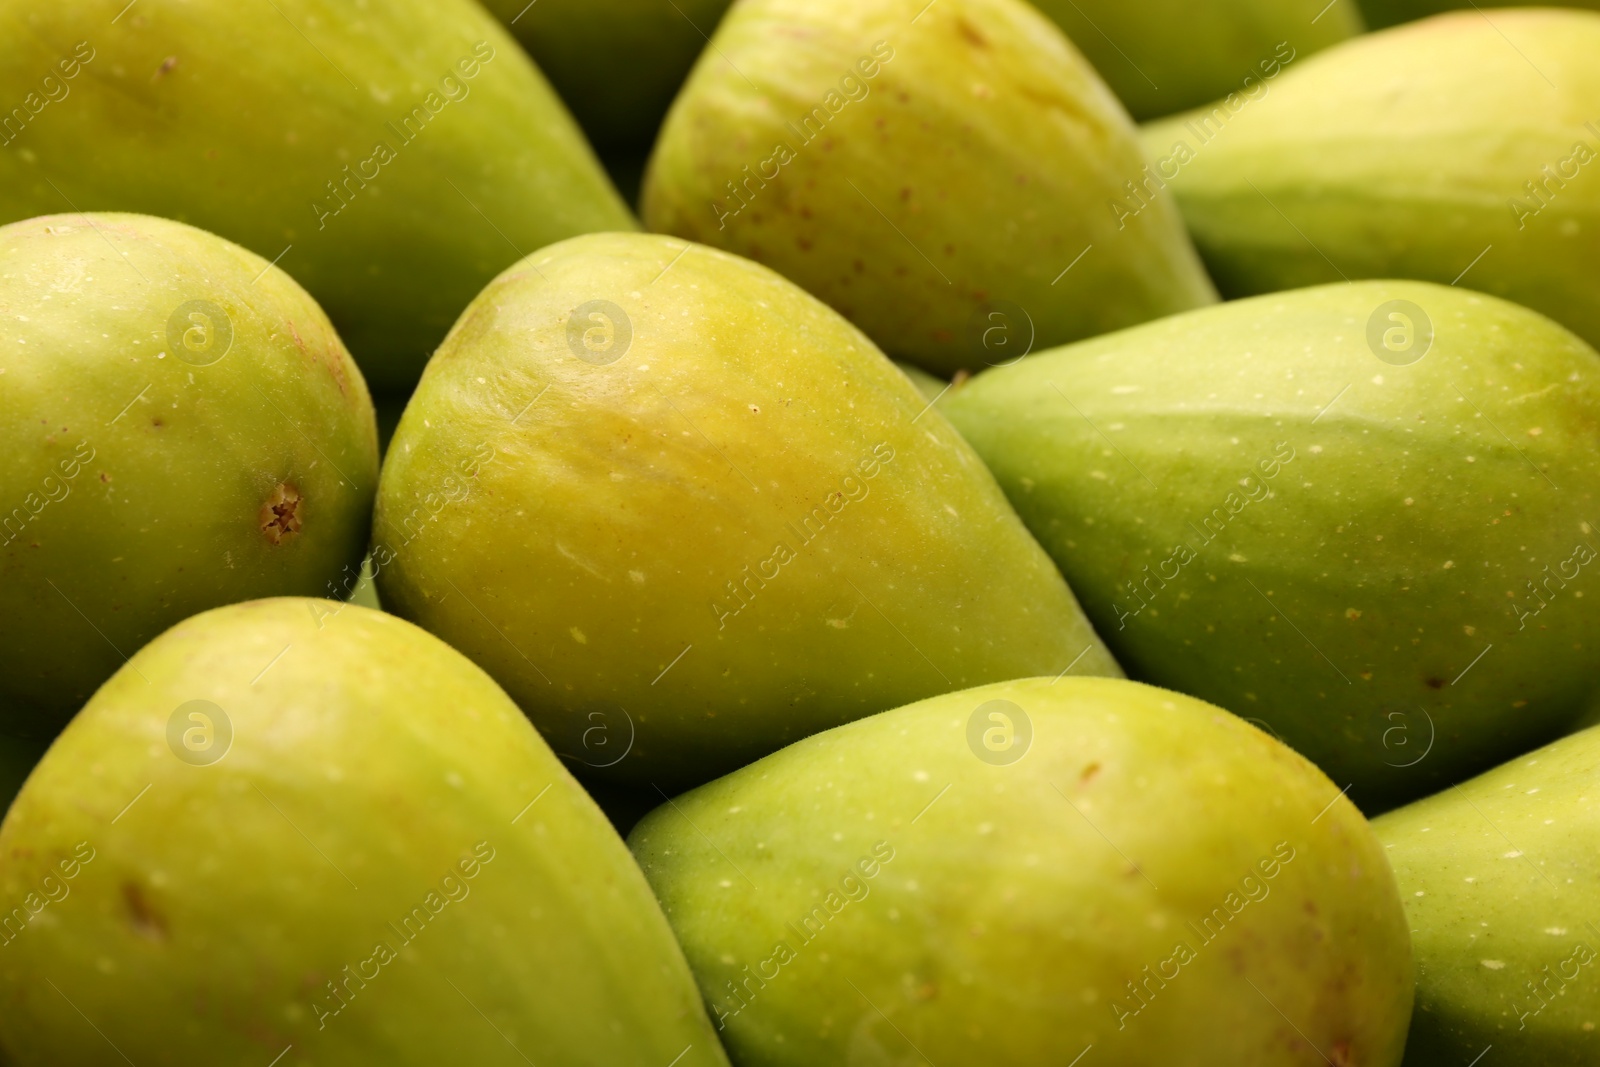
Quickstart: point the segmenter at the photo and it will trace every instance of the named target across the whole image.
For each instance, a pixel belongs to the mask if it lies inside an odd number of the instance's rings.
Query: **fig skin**
[[[1146,161],[1126,111],[1058,28],[1023,0],[744,0],[727,13],[667,116],[648,167],[640,204],[649,228],[734,252],[777,270],[852,320],[888,354],[944,376],[1009,360],[1021,349],[1059,344],[1215,302],[1216,298],[1169,194],[1153,194],[1148,208],[1119,218],[1108,206],[1128,184],[1145,181]]]
[[[559,1063],[593,1067],[632,1063],[727,1067],[680,951],[621,839],[505,694],[472,663],[428,634],[384,612],[311,598],[279,598],[228,606],[185,620],[132,657],[57,738],[0,827],[0,1043],[18,1062],[48,1067],[270,1063],[274,1057],[322,1066]]]
[[[275,594],[323,594],[348,566],[359,564],[368,535],[378,467],[374,411],[361,374],[320,308],[288,274],[235,244],[180,223],[123,213],[42,217],[0,228],[0,303],[6,327],[0,348],[0,435],[10,451],[0,481],[0,730],[49,738],[128,657],[171,625],[209,607]]]
[[[1238,301],[1029,357],[1016,366],[985,372],[949,394],[938,406],[986,461],[1029,527],[1058,564],[1129,676],[1200,697],[1262,723],[1326,771],[1369,814],[1427,794],[1560,735],[1597,698],[1600,619],[1592,609],[1600,551],[1600,450],[1600,357],[1584,340],[1539,314],[1488,296],[1420,281],[1338,284]]]
[[[1027,533],[980,460],[899,369],[838,314],[758,263],[665,236],[612,234],[580,237],[545,249],[499,277],[464,313],[409,403],[385,460],[375,521],[373,560],[383,606],[440,635],[494,675],[577,771],[668,789],[702,782],[814,731],[955,687],[1043,672],[1120,673],[1047,556]]]
[[[1224,102],[1145,127],[1143,145],[1176,201],[1219,288],[1231,298],[1353,279],[1409,278],[1468,287],[1533,308],[1600,346],[1600,144],[1600,13],[1550,8],[1457,12],[1365,36],[1292,64],[1258,100]]]
[[[1412,1003],[1412,970],[1404,913],[1381,847],[1357,809],[1310,763],[1238,718],[1199,701],[1135,683],[1103,678],[1039,678],[947,694],[818,734],[658,808],[634,829],[629,841],[678,936],[734,1062],[744,1067],[932,1061],[942,1067],[1017,1067],[1084,1062],[1235,1067],[1393,1066],[1399,1063]]]
[[[0,0],[0,97],[27,117],[25,124],[0,122],[0,223],[65,210],[134,211],[183,221],[226,237],[277,263],[319,300],[376,389],[409,390],[460,310],[500,270],[534,249],[573,234],[637,226],[571,117],[532,62],[496,20],[472,0],[285,0],[243,5],[227,0],[134,4],[120,13],[98,0]]]

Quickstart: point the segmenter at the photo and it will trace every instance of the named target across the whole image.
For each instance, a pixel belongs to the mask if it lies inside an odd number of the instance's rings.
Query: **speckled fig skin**
[[[0,1],[0,109],[23,107],[26,123],[0,121],[0,223],[66,209],[133,211],[182,220],[228,238],[277,263],[319,300],[376,388],[408,390],[463,306],[499,271],[530,250],[574,234],[636,225],[570,116],[533,64],[497,21],[472,0],[277,0],[252,5],[220,0],[113,5],[106,0]]]
[[[1600,346],[1600,92],[1600,13],[1550,9],[1494,11],[1466,10],[1363,37],[1292,64],[1263,97],[1231,110],[1225,105],[1151,125],[1142,135],[1147,153],[1172,178],[1168,184],[1220,289],[1230,298],[1361,278],[1412,278],[1471,287],[1534,308]]]
[[[1116,679],[1042,678],[951,693],[816,735],[655,810],[628,839],[684,948],[733,1061],[743,1067],[933,1062],[942,1067],[1016,1067],[1093,1062],[1124,1067],[1182,1063],[1199,1067],[1396,1067],[1413,999],[1405,916],[1381,848],[1359,811],[1308,761],[1230,714],[1187,697]]]
[[[501,20],[524,45],[597,147],[604,151],[647,152],[671,102],[731,0],[537,0],[486,0],[485,6]]]
[[[746,0],[729,11],[668,115],[646,174],[641,207],[648,226],[750,257],[782,273],[847,316],[889,354],[943,374],[998,362],[982,343],[984,314],[1000,308],[1028,323],[1037,346],[1060,344],[1216,301],[1169,196],[1160,195],[1136,217],[1119,219],[1108,207],[1127,181],[1141,181],[1145,160],[1126,112],[1057,27],[1020,0]]]
[[[1416,955],[1418,991],[1405,1062],[1409,1067],[1440,1067],[1468,1063],[1489,1044],[1503,1063],[1566,1067],[1593,1064],[1600,1055],[1600,930],[1600,866],[1594,844],[1600,837],[1600,791],[1596,790],[1595,769],[1600,763],[1600,730],[1590,729],[1518,758],[1475,779],[1384,816],[1373,822],[1399,883]]]
[[[1280,44],[1295,58],[1328,48],[1362,32],[1363,20],[1352,0],[1329,4],[1327,0],[1140,0],[1037,0],[1036,6],[1061,27],[1137,119],[1157,118],[1210,102],[1262,79],[1264,62],[1277,59]]]
[[[663,788],[699,783],[818,730],[955,687],[1043,672],[1120,674],[1048,558],[1025,530],[980,460],[898,369],[856,329],[813,297],[756,263],[667,236],[617,234],[580,237],[543,250],[499,277],[464,313],[407,407],[384,464],[374,529],[374,562],[383,606],[435,632],[493,674],[576,770]]]
[[[1600,536],[1590,525],[1600,512],[1600,357],[1583,340],[1539,315],[1488,296],[1420,282],[1357,282],[1239,301],[1046,353],[977,377],[938,405],[989,465],[1026,522],[1062,569],[1130,676],[1192,694],[1264,723],[1330,774],[1368,812],[1425,794],[1559,735],[1596,697]],[[1409,301],[1432,323],[1431,347],[1400,353],[1383,348],[1384,331],[1404,329],[1380,310],[1394,300]],[[1413,311],[1412,345],[1421,345],[1423,321]]]
[[[21,1063],[46,1067],[296,1063],[319,1067],[554,1064],[593,1067],[633,1064],[727,1067],[680,951],[620,838],[511,701],[485,674],[437,639],[388,614],[325,600],[283,598],[229,606],[186,620],[135,655],[56,740],[0,827],[0,1043]]]
[[[137,649],[183,617],[220,604],[282,593],[324,594],[346,565],[360,565],[378,477],[374,411],[362,376],[318,305],[288,275],[234,244],[179,223],[131,214],[50,216],[0,228],[0,434],[7,451],[0,484],[0,730],[49,737]]]

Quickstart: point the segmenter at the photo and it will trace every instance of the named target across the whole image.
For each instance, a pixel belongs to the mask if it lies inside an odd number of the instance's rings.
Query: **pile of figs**
[[[1600,5],[1482,7],[1427,0],[711,0],[57,0],[0,0],[0,994],[0,1065],[538,1065],[542,1067],[1572,1067],[1600,1064],[1600,32]]]

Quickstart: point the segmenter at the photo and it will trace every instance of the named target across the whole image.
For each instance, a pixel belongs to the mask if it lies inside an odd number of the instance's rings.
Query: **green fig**
[[[355,1064],[726,1065],[678,946],[622,841],[505,694],[482,672],[438,640],[391,615],[329,601],[285,598],[223,607],[185,621],[142,650],[98,692],[49,750],[0,828],[0,1045],[27,1065]]]
[[[1360,282],[1241,300],[1044,354],[980,375],[939,405],[992,469],[1021,515],[1076,589],[1087,612],[1131,676],[1194,695],[1260,721],[1326,771],[1368,811],[1430,792],[1560,735],[1596,695],[1600,620],[1585,597],[1599,595],[1595,518],[1600,518],[1600,356],[1579,338],[1539,315],[1491,297],[1419,282]]]
[[[1600,796],[1595,789],[1595,767],[1600,764],[1600,730],[1591,729],[1512,761],[1477,778],[1377,819],[1373,828],[1386,849],[1400,887],[1416,957],[1418,990],[1405,1063],[1417,1067],[1467,1064],[1493,1046],[1491,1062],[1548,1067],[1583,1067],[1600,1058],[1600,926],[1600,866],[1594,844],[1600,836]]]
[[[497,678],[575,769],[654,786],[696,784],[818,730],[925,696],[987,681],[1048,672],[1119,673],[1058,573],[1018,520],[980,460],[898,369],[846,320],[792,284],[753,262],[667,237],[610,233],[578,238],[547,248],[503,274],[469,307],[431,363],[403,418],[382,470],[374,533],[374,567],[385,607],[441,636]]]
[[[590,138],[603,151],[647,151],[669,106],[731,0],[486,0],[486,6],[519,38]]]
[[[1479,7],[1470,0],[1360,0],[1360,7],[1367,23],[1374,28],[1383,28],[1449,11]],[[1559,6],[1565,8],[1600,10],[1600,0],[1563,0],[1558,6],[1550,0],[1495,0],[1492,8],[1533,7]]]
[[[631,228],[634,223],[576,126],[538,71],[497,22],[472,0],[388,0],[377,4],[298,0],[239,5],[226,0],[125,4],[110,0],[0,1],[0,108],[0,202],[0,223],[68,209],[135,211],[178,219],[225,236],[278,263],[320,301],[376,387],[408,388],[456,315],[497,271],[536,248],[576,233]]]
[[[1150,126],[1143,136],[1152,163],[1142,195],[1175,195],[1202,254],[1225,295],[1240,296],[1360,278],[1411,278],[1468,286],[1539,310],[1600,345],[1600,172],[1600,13],[1551,10],[1464,11],[1358,39],[1296,64],[1261,94],[1234,96],[1212,108]]]
[[[729,250],[769,265],[843,313],[891,355],[943,374],[1004,361],[1033,345],[1059,344],[1213,302],[1216,297],[1169,197],[1159,196],[1133,218],[1119,218],[1105,207],[1147,165],[1127,113],[1058,29],[1023,0],[744,0],[729,11],[669,113],[645,177],[641,209],[650,228]]]
[[[1156,118],[1198,106],[1234,92],[1249,92],[1273,78],[1296,58],[1330,47],[1362,32],[1364,23],[1354,3],[1323,0],[1178,0],[1037,0],[1036,6],[1061,27],[1137,119]]]
[[[941,1067],[1023,1067],[1070,1063],[1392,1067],[1399,1063],[1412,1002],[1412,974],[1404,913],[1381,847],[1358,810],[1310,763],[1230,714],[1180,695],[1116,679],[1020,680],[947,694],[814,736],[657,809],[636,827],[629,840],[681,943],[734,1062],[744,1067],[936,1063]]]
[[[8,456],[0,472],[0,732],[53,733],[138,648],[190,614],[221,604],[276,594],[320,594],[364,553],[378,471],[374,413],[362,376],[320,308],[288,275],[237,245],[179,223],[129,214],[51,216],[0,227],[0,302],[7,330],[0,340],[0,435]]]

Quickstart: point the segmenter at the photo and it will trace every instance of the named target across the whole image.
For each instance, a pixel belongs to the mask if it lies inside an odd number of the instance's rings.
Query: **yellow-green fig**
[[[1362,17],[1350,0],[1140,0],[1037,0],[1036,6],[1063,29],[1137,119],[1151,119],[1195,107],[1235,92],[1250,92],[1270,80],[1295,59],[1337,44],[1363,31]]]
[[[358,568],[368,537],[378,466],[374,412],[362,376],[323,312],[294,280],[264,259],[214,235],[171,221],[119,213],[43,217],[0,228],[0,442],[6,455],[0,477],[0,729],[49,736],[135,651],[180,619],[220,604],[278,594],[326,594],[346,568]]]
[[[646,175],[641,207],[649,227],[735,252],[771,266],[846,315],[890,355],[945,374],[1011,359],[1019,349],[1063,343],[1212,302],[1216,299],[1169,197],[1157,196],[1138,214],[1119,217],[1106,208],[1147,166],[1126,111],[1057,27],[1020,0],[745,0],[729,10],[667,117]]]
[[[1560,735],[1600,693],[1600,616],[1593,610],[1600,556],[1600,355],[1573,334],[1538,314],[1488,296],[1420,282],[1358,282],[1237,301],[1045,353],[977,376],[938,405],[987,462],[1021,515],[1082,598],[1083,606],[1131,676],[1200,697],[1263,723],[1332,776],[1371,812],[1430,792]]]
[[[620,838],[507,696],[479,669],[427,633],[384,613],[324,600],[284,598],[223,607],[184,621],[135,655],[93,698],[47,752],[0,828],[0,1043],[18,1062],[41,1067],[292,1063],[326,1065],[661,1065],[727,1067],[678,945]]]
[[[376,387],[408,389],[460,310],[495,273],[535,248],[574,234],[635,225],[576,126],[538,71],[495,19],[472,0],[286,0],[241,4],[226,0],[128,3],[124,0],[0,1],[0,149],[0,222],[70,210],[136,211],[184,221],[222,235],[279,264],[320,301]]]
[[[732,255],[663,236],[619,234],[580,237],[545,249],[502,275],[471,305],[431,363],[385,457],[375,524],[374,564],[384,606],[438,634],[494,675],[573,766],[647,785],[697,784],[813,732],[935,693],[1021,675],[1119,672],[1048,558],[1026,532],[979,458],[901,372],[839,314],[767,269]]]
[[[647,152],[670,103],[731,0],[486,0],[486,5],[522,42],[597,147],[604,151]]]
[[[1361,38],[1301,61],[1254,99],[1243,95],[1148,127],[1143,138],[1153,165],[1142,189],[1121,201],[1121,211],[1137,211],[1142,197],[1175,195],[1202,254],[1225,295],[1239,296],[1361,278],[1412,278],[1466,286],[1534,308],[1600,345],[1600,141],[1600,13],[1553,9],[1466,10]]]
[[[1375,820],[1374,830],[1385,847],[1401,889],[1416,956],[1418,990],[1405,1063],[1417,1067],[1467,1064],[1493,1046],[1484,1061],[1557,1067],[1595,1064],[1600,1050],[1600,864],[1594,844],[1600,837],[1600,798],[1594,773],[1600,762],[1600,729],[1590,729],[1518,758],[1490,772]]]
[[[1042,1064],[1192,1064],[1198,1067],[1396,1067],[1412,1005],[1412,969],[1404,913],[1381,847],[1359,812],[1326,777],[1294,752],[1224,711],[1178,694],[1113,679],[1042,678],[947,694],[816,735],[658,808],[628,839],[681,942],[733,1061],[743,1067],[936,1063],[941,1067],[1035,1067]]]

